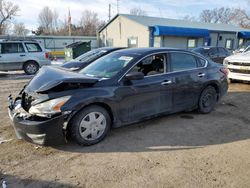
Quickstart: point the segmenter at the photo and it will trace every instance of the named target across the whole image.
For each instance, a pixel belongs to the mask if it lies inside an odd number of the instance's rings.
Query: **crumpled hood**
[[[75,84],[79,83],[80,84],[85,84],[94,85],[99,80],[96,78],[88,77],[83,75],[79,73],[73,72],[68,71],[62,68],[49,66],[43,66],[36,75],[28,84],[25,89],[25,92],[30,92],[35,93],[33,92],[40,93],[49,90],[63,83]]]
[[[250,62],[250,52],[244,52],[246,53],[241,53],[234,55],[232,55],[226,58],[226,60],[230,61],[243,62]]]

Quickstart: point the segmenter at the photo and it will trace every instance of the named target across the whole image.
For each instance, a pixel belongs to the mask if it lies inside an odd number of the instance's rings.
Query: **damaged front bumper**
[[[11,96],[8,98],[9,102],[8,112],[11,120],[12,120],[14,129],[18,139],[22,139],[27,141],[33,143],[41,145],[56,145],[61,144],[66,142],[64,126],[66,122],[67,115],[60,115],[55,117],[49,118],[41,118],[32,116],[23,109],[21,105],[21,99],[17,99],[13,101],[12,97]]]

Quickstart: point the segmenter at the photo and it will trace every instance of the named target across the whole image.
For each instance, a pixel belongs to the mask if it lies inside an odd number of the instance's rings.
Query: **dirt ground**
[[[192,188],[209,187],[250,187],[250,88],[250,84],[244,83],[232,83],[229,92],[218,104],[216,108],[211,114],[203,115],[193,112],[176,114],[158,118],[148,121],[112,130],[104,141],[96,145],[88,147],[80,147],[74,143],[70,143],[55,148],[47,147],[41,147],[16,139],[14,132],[7,114],[7,96],[11,93],[16,94],[29,79],[22,75],[16,76],[4,74],[0,76],[0,182],[7,181],[7,188],[18,187],[121,187],[188,187]]]

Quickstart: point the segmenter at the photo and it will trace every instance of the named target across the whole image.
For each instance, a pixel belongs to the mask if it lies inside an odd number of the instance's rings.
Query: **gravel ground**
[[[181,113],[162,117],[136,124],[112,130],[104,141],[96,145],[88,147],[81,147],[72,142],[55,148],[38,146],[16,139],[14,132],[7,114],[7,103],[6,99],[9,93],[16,94],[30,78],[22,74],[12,75],[3,72],[0,76],[0,179],[7,182],[7,187],[124,187],[198,187],[250,187],[250,108],[250,84],[244,83],[232,83],[229,92],[218,104],[215,110],[207,115],[202,115],[195,112]]]

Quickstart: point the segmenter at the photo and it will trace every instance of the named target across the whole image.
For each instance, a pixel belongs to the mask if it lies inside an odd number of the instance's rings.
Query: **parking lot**
[[[0,179],[7,182],[7,187],[132,187],[246,187],[250,186],[250,134],[250,83],[234,83],[230,85],[229,93],[219,102],[216,108],[211,114],[203,115],[193,112],[179,113],[112,130],[106,139],[99,144],[88,147],[81,147],[71,142],[62,146],[54,147],[41,147],[16,139],[15,134],[7,114],[7,98],[10,93],[16,95],[22,87],[31,77],[23,75],[20,71],[14,74],[0,73]]]

